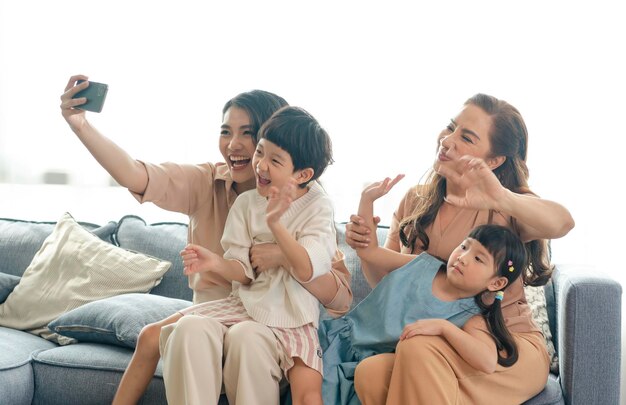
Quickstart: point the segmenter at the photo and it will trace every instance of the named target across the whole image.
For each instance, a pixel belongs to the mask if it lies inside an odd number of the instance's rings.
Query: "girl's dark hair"
[[[309,168],[314,169],[314,174],[309,182],[318,179],[322,174],[328,165],[333,163],[332,150],[332,144],[329,136],[314,117],[302,108],[288,106],[276,111],[262,126],[259,132],[259,139],[264,138],[288,152],[294,165],[294,171]],[[305,187],[308,182],[300,185],[300,187]]]
[[[258,132],[263,123],[269,119],[272,114],[280,108],[288,105],[287,101],[281,97],[273,93],[261,90],[253,90],[247,92],[241,93],[229,100],[223,107],[223,116],[233,106],[240,108],[246,111],[249,117],[251,125],[251,132],[255,135],[253,137],[255,144],[258,142]]]
[[[479,226],[473,229],[467,237],[477,240],[493,256],[496,269],[496,276],[506,278],[508,282],[505,287],[513,284],[528,265],[528,259],[526,247],[517,235],[510,229],[504,226],[487,224]],[[518,352],[516,344],[505,324],[501,307],[502,300],[495,299],[491,305],[485,304],[483,300],[484,291],[475,297],[475,301],[479,307],[497,347],[498,355],[498,364],[507,367],[511,366],[518,360]],[[506,353],[505,357],[500,353]]]
[[[526,163],[528,144],[528,134],[526,126],[520,112],[507,102],[485,94],[477,94],[466,100],[465,105],[473,105],[480,108],[491,117],[492,123],[489,136],[491,148],[489,157],[506,156],[505,162],[493,171],[504,187],[518,194],[533,194],[528,185],[529,172]],[[414,251],[416,246],[422,250],[427,250],[429,246],[429,239],[426,233],[428,226],[432,224],[443,203],[446,191],[446,179],[431,169],[424,186],[419,189],[413,213],[402,221],[400,225],[400,240],[404,246],[411,247]],[[525,284],[536,286],[544,285],[549,281],[554,267],[550,263],[548,244],[546,240],[535,240],[526,243],[529,256],[529,268],[521,274]],[[515,230],[519,229],[515,219],[511,217],[511,227]]]

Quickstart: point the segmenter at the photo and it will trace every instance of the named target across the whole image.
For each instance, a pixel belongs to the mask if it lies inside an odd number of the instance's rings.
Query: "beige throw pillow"
[[[19,283],[0,307],[0,325],[29,332],[62,344],[71,342],[49,331],[46,326],[59,315],[93,301],[126,293],[147,292],[160,283],[163,276],[170,267],[172,263],[152,257],[120,248],[101,240],[78,224],[68,212],[57,223],[53,232],[48,236],[24,273]]]

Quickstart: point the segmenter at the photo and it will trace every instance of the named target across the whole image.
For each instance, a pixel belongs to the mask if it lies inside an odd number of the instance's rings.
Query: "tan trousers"
[[[441,336],[418,336],[399,343],[395,354],[381,354],[366,359],[357,366],[355,373],[355,390],[363,405],[385,404],[389,405],[422,404],[453,405],[489,404],[500,405],[513,404],[517,405],[533,397],[545,387],[549,371],[549,359],[543,337],[538,333],[513,333],[519,352],[519,359],[513,366],[506,368],[498,365],[495,374],[485,374],[474,369],[460,357],[456,351]]]
[[[181,318],[178,322],[164,327],[161,332],[160,347],[163,363],[163,371],[167,400],[169,405],[195,404],[202,405],[218,403],[223,381],[223,386],[230,404],[260,404],[264,405],[279,404],[280,393],[279,384],[284,376],[279,365],[279,349],[276,338],[268,327],[252,321],[245,321],[227,328],[219,322],[212,319],[194,315],[188,315]]]

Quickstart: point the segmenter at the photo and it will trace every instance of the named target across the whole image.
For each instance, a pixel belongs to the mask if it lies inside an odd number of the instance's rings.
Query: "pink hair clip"
[[[515,268],[514,269],[512,260],[509,260],[508,263],[509,269],[508,267],[509,272],[514,272]]]

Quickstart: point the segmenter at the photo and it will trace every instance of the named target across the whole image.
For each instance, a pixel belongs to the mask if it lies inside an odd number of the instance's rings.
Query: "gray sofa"
[[[596,275],[591,269],[578,266],[557,266],[552,282],[545,289],[550,326],[559,358],[559,375],[551,374],[546,389],[526,404],[618,404],[620,395],[621,323],[621,286],[613,280]],[[31,404],[60,405],[83,404],[110,404],[123,372],[132,355],[132,348],[104,343],[83,342],[62,346],[25,332],[0,326],[0,404],[14,405]],[[151,290],[150,294],[188,301],[191,296],[178,254],[185,243],[187,235],[187,225],[178,223],[159,223],[148,225],[139,217],[128,216],[101,226],[85,223],[80,224],[102,239],[118,246],[168,260],[173,264],[161,283]],[[54,230],[54,222],[32,222],[0,218],[0,293],[4,287],[4,296],[0,295],[1,303],[27,267],[44,240]],[[361,273],[355,252],[344,244],[344,224],[337,224],[341,247],[347,257],[347,264],[353,275],[352,285],[356,303],[364,297],[370,290]],[[141,403],[146,404],[166,404],[161,369],[160,365]],[[384,240],[385,228],[379,228],[379,240]]]

